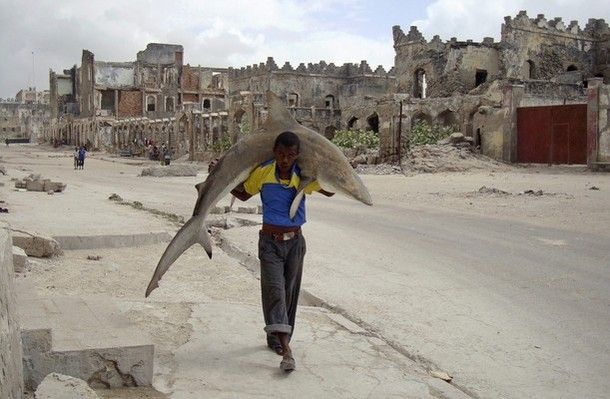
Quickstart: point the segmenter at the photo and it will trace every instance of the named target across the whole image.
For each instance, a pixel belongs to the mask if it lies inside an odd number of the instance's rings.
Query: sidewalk
[[[279,370],[280,357],[266,348],[258,280],[252,272],[216,246],[212,261],[198,245],[190,249],[180,257],[161,281],[160,287],[146,300],[143,292],[167,243],[131,247],[66,250],[63,256],[51,259],[31,259],[30,268],[16,278],[25,286],[32,287],[40,298],[73,298],[107,304],[149,336],[155,346],[153,384],[155,388],[173,398],[257,398],[261,397],[330,398],[468,398],[443,380],[433,378],[422,368],[378,338],[338,314],[316,306],[300,306],[292,345],[297,363],[297,371],[287,375]],[[132,166],[96,161],[97,174],[61,173],[69,189],[60,195],[41,198],[33,193],[12,193],[9,198],[12,207],[11,220],[23,229],[39,229],[47,235],[83,234],[92,236],[114,234],[132,235],[164,230],[173,236],[176,224],[149,215],[139,210],[110,203],[106,198],[115,172],[118,182],[126,182],[120,171],[133,171]],[[95,209],[95,217],[87,219],[85,209],[75,219],[66,214],[65,203],[72,205],[84,204]],[[103,178],[100,191],[91,196],[91,190],[70,190],[75,186],[94,187],[99,176]],[[56,174],[49,162],[45,167],[45,173]],[[88,255],[100,256],[100,260],[87,260]],[[0,177],[9,186],[10,175]],[[162,198],[164,187],[160,186],[157,195]],[[137,191],[140,181],[135,181],[133,190]]]

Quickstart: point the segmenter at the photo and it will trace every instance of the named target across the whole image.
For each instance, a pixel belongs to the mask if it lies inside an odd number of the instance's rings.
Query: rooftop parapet
[[[577,36],[580,38],[593,40],[598,38],[602,35],[609,33],[608,24],[602,19],[589,19],[584,31],[579,28],[578,21],[572,20],[568,25],[563,21],[561,17],[556,17],[551,19],[547,19],[544,14],[539,14],[534,18],[529,18],[526,11],[521,10],[514,18],[507,16],[504,19],[503,32],[505,28],[512,29],[526,30],[535,32],[540,31],[545,33]]]
[[[328,63],[322,60],[317,63],[300,63],[295,69],[289,62],[285,62],[281,68],[279,68],[272,57],[268,57],[267,62],[263,63],[250,65],[239,69],[233,68],[228,68],[228,73],[230,77],[239,78],[259,76],[276,71],[297,73],[301,74],[322,75],[338,77],[348,77],[368,75],[375,76],[393,76],[393,74],[389,74],[381,65],[377,67],[374,72],[366,60],[362,60],[359,64],[346,63],[341,66],[337,66],[333,63]]]

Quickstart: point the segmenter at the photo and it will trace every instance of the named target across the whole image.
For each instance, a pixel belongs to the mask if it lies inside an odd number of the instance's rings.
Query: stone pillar
[[[595,164],[598,160],[599,123],[599,97],[600,87],[603,83],[603,78],[590,78],[588,81],[587,95],[588,99],[587,106],[587,166],[590,168],[594,168]]]
[[[119,112],[118,109],[119,105],[119,101],[118,90],[114,90],[114,116],[117,117],[118,117]]]
[[[507,110],[506,114],[507,116],[503,128],[503,151],[502,160],[513,163],[517,161],[517,141],[518,137],[517,122],[517,109],[523,97],[525,89],[524,85],[513,85],[509,84],[503,87],[503,100],[502,104],[503,108]]]

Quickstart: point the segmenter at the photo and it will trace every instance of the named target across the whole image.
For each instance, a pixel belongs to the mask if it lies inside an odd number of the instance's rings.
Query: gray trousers
[[[294,331],[295,321],[303,267],[303,261],[306,250],[305,238],[300,234],[295,238],[285,241],[276,241],[272,237],[259,233],[259,257],[261,269],[261,281],[262,303],[268,345],[273,346],[280,345],[275,333],[286,333],[291,336]]]

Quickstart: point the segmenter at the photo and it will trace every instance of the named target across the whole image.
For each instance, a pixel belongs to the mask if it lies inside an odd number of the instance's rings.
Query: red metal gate
[[[535,107],[517,108],[517,154],[518,162],[529,163],[586,164],[587,126],[586,122],[587,114],[587,104]]]

